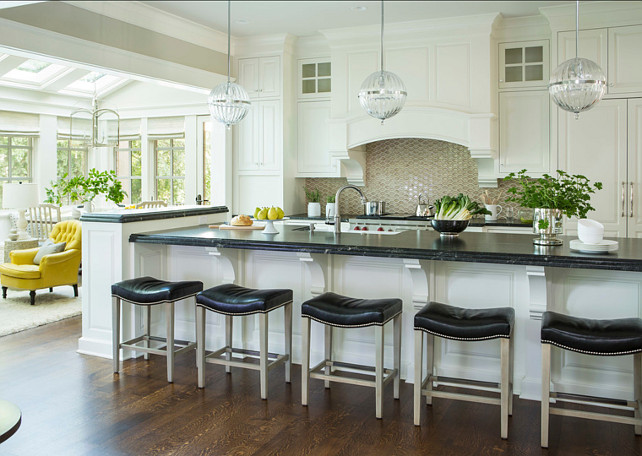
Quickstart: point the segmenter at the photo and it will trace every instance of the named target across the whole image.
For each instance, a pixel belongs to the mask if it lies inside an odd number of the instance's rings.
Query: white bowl
[[[580,219],[578,222],[578,236],[580,240],[585,244],[599,244],[603,239],[604,231],[604,227],[601,223],[591,219]]]

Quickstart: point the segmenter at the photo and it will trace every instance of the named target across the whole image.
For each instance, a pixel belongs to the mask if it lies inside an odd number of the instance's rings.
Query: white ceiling
[[[232,36],[246,36],[272,34],[286,32],[299,37],[317,34],[319,30],[377,24],[381,21],[381,1],[347,1],[231,1]],[[576,3],[571,1],[388,1],[384,4],[385,12],[385,23],[404,22],[410,21],[492,13],[500,13],[506,17],[532,16],[539,14],[538,7]],[[145,5],[220,31],[227,32],[227,1],[141,1]]]

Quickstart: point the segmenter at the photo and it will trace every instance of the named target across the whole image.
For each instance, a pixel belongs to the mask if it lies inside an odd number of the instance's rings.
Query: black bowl
[[[443,220],[431,219],[432,228],[439,232],[441,236],[457,236],[458,234],[466,229],[470,221],[471,220]]]

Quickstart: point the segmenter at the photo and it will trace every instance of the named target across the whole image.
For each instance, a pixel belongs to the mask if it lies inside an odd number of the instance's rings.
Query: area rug
[[[50,294],[49,289],[37,290],[35,305],[30,305],[29,291],[8,290],[6,299],[0,298],[0,336],[7,335],[75,316],[81,314],[81,298],[82,288],[79,287],[79,296],[75,298],[72,286],[56,287]]]

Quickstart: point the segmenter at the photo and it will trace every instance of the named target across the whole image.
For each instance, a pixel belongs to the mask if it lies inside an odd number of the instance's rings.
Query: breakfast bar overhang
[[[539,400],[540,396],[540,317],[545,310],[592,318],[621,318],[642,315],[642,240],[618,238],[619,250],[608,254],[586,254],[569,250],[570,237],[562,237],[565,245],[558,247],[537,247],[529,235],[465,232],[454,238],[444,238],[431,231],[408,231],[395,234],[310,232],[286,225],[278,227],[280,234],[268,235],[258,231],[225,231],[199,226],[164,230],[132,232],[126,249],[131,267],[126,278],[148,275],[169,280],[201,280],[206,288],[224,283],[234,283],[251,288],[291,288],[294,292],[293,325],[293,362],[301,363],[300,303],[327,291],[361,298],[400,297],[403,301],[401,377],[412,382],[413,356],[413,316],[428,302],[437,301],[468,308],[513,307],[516,313],[514,391],[523,398]],[[555,353],[553,360],[552,379],[556,391],[628,399],[632,397],[632,362],[627,356],[596,359],[576,352]],[[437,375],[444,377],[457,377],[496,382],[499,363],[499,345],[493,340],[470,345],[452,340],[442,340],[436,352]],[[92,289],[83,308],[83,337],[86,319],[100,320],[105,329],[104,340],[94,340],[94,355],[111,357],[109,288],[104,284],[104,290]],[[363,328],[349,334],[337,333],[335,351],[339,358],[351,363],[371,362],[372,328]],[[177,306],[176,337],[194,340],[194,303],[184,302]],[[234,343],[252,350],[258,345],[258,328],[253,317],[247,317],[234,336]],[[208,348],[218,346],[223,342],[223,320],[214,316],[208,320]],[[270,316],[270,342],[278,352],[282,339],[281,315]],[[312,326],[312,363],[323,358],[322,331]],[[141,330],[142,316],[133,312],[126,317],[125,330],[133,335]],[[385,360],[388,365],[392,359],[391,334],[386,334]],[[153,327],[163,333],[161,312],[153,318]]]

